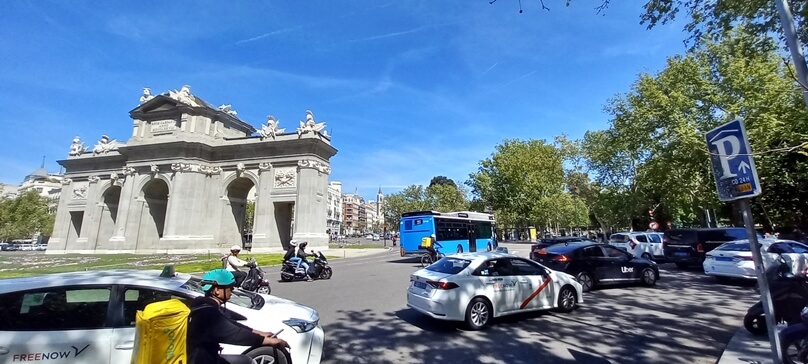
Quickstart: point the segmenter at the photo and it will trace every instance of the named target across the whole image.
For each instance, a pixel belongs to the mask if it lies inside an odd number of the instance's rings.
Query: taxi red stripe
[[[524,309],[530,302],[533,299],[543,290],[547,287],[548,284],[552,281],[551,277],[548,277],[540,286],[537,290],[532,293],[526,300],[521,303],[520,309]]]

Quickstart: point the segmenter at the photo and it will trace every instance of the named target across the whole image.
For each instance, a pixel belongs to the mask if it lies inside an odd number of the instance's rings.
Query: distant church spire
[[[44,168],[45,160],[46,156],[43,156],[41,166],[41,168]]]

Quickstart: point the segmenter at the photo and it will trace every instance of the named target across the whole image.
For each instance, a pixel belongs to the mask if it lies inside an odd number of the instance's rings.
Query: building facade
[[[54,229],[47,253],[87,252],[102,253],[206,252],[226,250],[231,245],[244,243],[246,205],[249,192],[255,187],[255,209],[252,243],[252,251],[277,251],[287,246],[292,239],[308,241],[312,247],[327,246],[327,192],[330,158],[337,153],[324,129],[324,123],[316,123],[310,110],[295,132],[286,132],[271,115],[259,131],[239,118],[229,104],[216,107],[191,94],[189,85],[181,89],[154,96],[145,88],[139,106],[129,112],[133,126],[131,138],[124,144],[104,135],[92,149],[85,147],[77,136],[74,140],[67,159],[59,161],[65,170]]]
[[[327,226],[328,232],[332,238],[340,234],[343,220],[343,207],[342,182],[331,181],[328,186],[327,211]]]

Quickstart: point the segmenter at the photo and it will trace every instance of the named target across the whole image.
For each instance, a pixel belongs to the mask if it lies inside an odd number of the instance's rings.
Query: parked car
[[[724,243],[730,241],[747,239],[748,236],[745,228],[733,227],[723,227],[721,228],[685,228],[668,230],[664,234],[663,249],[666,261],[675,263],[679,268],[683,268],[693,265],[702,265],[705,260],[707,253]],[[758,239],[763,239],[763,236],[758,235]]]
[[[661,261],[665,258],[662,244],[663,240],[657,233],[633,232],[613,233],[609,239],[609,244],[618,248],[626,251],[637,257],[641,257],[648,260]]]
[[[654,286],[659,278],[659,272],[658,265],[653,261],[633,256],[625,251],[611,245],[591,242],[577,242],[566,244],[557,244],[538,251],[538,262],[551,269],[567,273],[575,277],[582,287],[583,291],[587,292],[599,285],[634,283],[640,283],[647,286]]]
[[[84,271],[0,280],[0,342],[3,350],[0,354],[0,362],[5,363],[33,360],[43,355],[50,356],[48,363],[130,363],[135,341],[135,315],[149,303],[174,298],[187,302],[203,294],[199,279],[186,274],[165,274],[152,270],[108,270],[104,271]],[[235,289],[225,309],[231,317],[249,327],[267,332],[278,332],[283,329],[278,336],[290,343],[289,355],[292,363],[317,364],[321,361],[324,338],[317,311],[286,299]],[[286,360],[286,355],[271,348],[222,345],[222,354],[247,354],[262,363]]]
[[[738,240],[725,243],[707,253],[703,266],[705,274],[713,276],[720,281],[732,278],[755,280],[757,278],[750,245],[748,240]],[[808,245],[790,240],[764,239],[759,241],[761,246],[761,256],[765,268],[781,255],[788,256],[792,262],[804,267],[808,257]]]

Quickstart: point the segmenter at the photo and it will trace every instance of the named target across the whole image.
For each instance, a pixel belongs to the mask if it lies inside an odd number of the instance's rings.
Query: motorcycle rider
[[[421,246],[425,248],[430,255],[432,262],[436,262],[438,258],[438,253],[436,249],[435,250],[435,245],[438,245],[438,247],[443,247],[436,240],[436,234],[431,234],[430,236],[422,239],[422,244]]]
[[[227,258],[226,265],[226,270],[230,271],[235,277],[236,282],[236,286],[240,286],[245,278],[247,277],[247,273],[238,269],[242,267],[247,267],[249,263],[237,257],[241,250],[241,247],[237,245],[233,245],[230,249],[230,253]]]
[[[313,280],[308,274],[309,263],[306,258],[310,256],[314,257],[316,255],[312,253],[306,253],[305,249],[307,246],[307,242],[304,241],[299,244],[297,253],[296,257],[300,259],[298,262],[298,269],[302,266],[305,272],[306,272],[306,276],[308,281],[312,281]]]
[[[191,312],[189,317],[187,337],[188,364],[224,364],[255,363],[250,357],[245,355],[219,355],[222,343],[234,345],[253,347],[258,346],[271,346],[281,349],[290,347],[285,340],[276,337],[271,333],[264,332],[250,328],[228,317],[224,308],[225,304],[230,298],[236,282],[232,273],[223,269],[215,269],[204,274],[200,283],[205,295],[194,299],[190,303]]]

